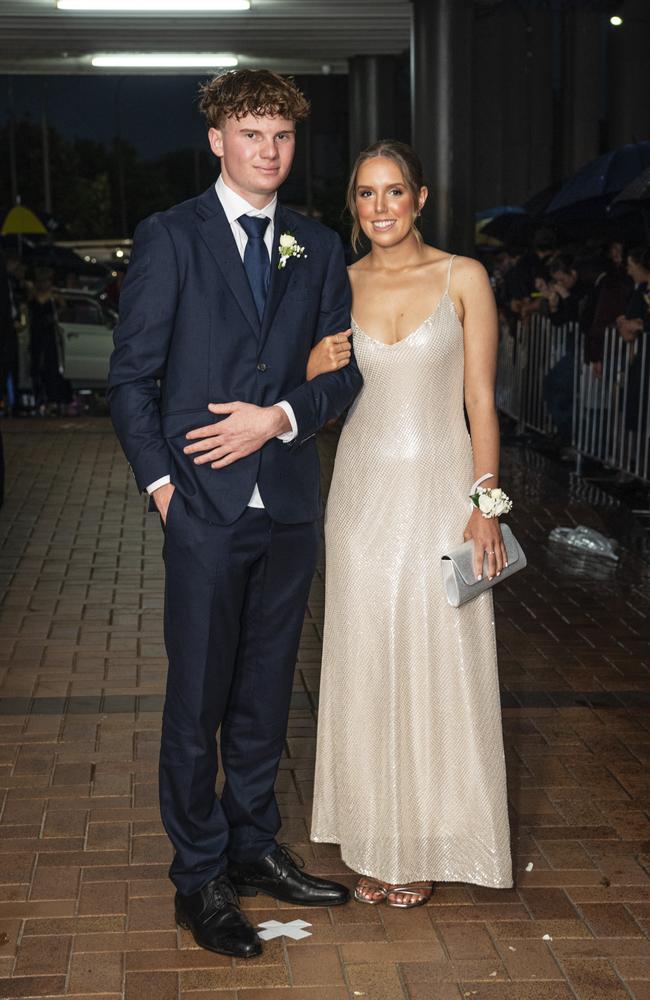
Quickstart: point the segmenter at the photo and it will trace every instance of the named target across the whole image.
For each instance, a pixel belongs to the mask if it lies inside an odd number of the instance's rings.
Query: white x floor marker
[[[304,929],[312,926],[311,924],[299,919],[284,923],[274,920],[270,920],[259,924],[258,926],[264,929],[259,932],[259,937],[264,940],[270,940],[281,936],[285,936],[295,940],[299,940],[307,936],[311,936],[311,932]]]

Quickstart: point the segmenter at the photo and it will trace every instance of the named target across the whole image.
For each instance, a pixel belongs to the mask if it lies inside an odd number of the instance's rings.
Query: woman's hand
[[[318,342],[311,351],[308,362],[306,376],[308,381],[324,373],[336,371],[348,365],[351,357],[351,345],[349,339],[353,331],[349,330],[325,337]]]
[[[482,579],[484,559],[486,552],[488,556],[488,579],[498,576],[507,564],[507,554],[499,523],[497,518],[485,518],[476,507],[470,517],[464,532],[464,541],[474,540],[474,571],[477,579]]]

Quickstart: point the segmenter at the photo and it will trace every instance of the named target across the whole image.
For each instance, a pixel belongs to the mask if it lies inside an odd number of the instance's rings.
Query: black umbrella
[[[650,243],[650,165],[625,187],[613,200],[608,210],[613,213],[624,211],[633,211],[637,221],[642,223],[643,232],[639,239]]]
[[[524,204],[524,209],[530,216],[535,217],[543,214],[561,186],[558,182],[554,182],[529,198]]]
[[[634,204],[640,202],[650,201],[650,166],[648,166],[617,195],[613,200],[612,204]]]
[[[483,234],[506,243],[527,245],[531,235],[531,221],[529,216],[520,210],[516,211],[505,211],[494,216],[482,229]]]
[[[596,158],[588,163],[564,183],[546,209],[547,214],[559,217],[583,219],[603,214],[612,199],[646,168],[650,166],[650,140],[628,144]]]

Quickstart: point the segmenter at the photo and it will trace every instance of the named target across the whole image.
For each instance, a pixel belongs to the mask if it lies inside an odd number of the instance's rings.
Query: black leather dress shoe
[[[192,932],[195,941],[200,947],[221,954],[244,958],[256,956],[262,952],[261,941],[254,928],[241,912],[236,892],[227,876],[219,876],[208,883],[195,893],[188,895],[176,893],[175,902],[176,921],[179,926]]]
[[[304,865],[302,859],[284,846],[278,846],[270,853],[259,861],[241,863],[231,862],[227,873],[241,896],[254,896],[260,892],[282,901],[304,906],[331,906],[345,904],[349,898],[349,892],[346,887],[335,882],[318,878],[301,870]]]

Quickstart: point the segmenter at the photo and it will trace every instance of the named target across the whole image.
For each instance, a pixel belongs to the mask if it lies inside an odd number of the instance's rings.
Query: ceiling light
[[[623,23],[623,18],[617,15],[613,15],[615,16],[610,17],[610,24],[617,27],[621,26]]]
[[[175,11],[194,11],[213,12],[250,10],[250,0],[185,0],[122,0],[57,0],[57,7],[62,10],[67,10],[93,12],[109,11],[114,12],[142,12],[161,13]]]
[[[192,68],[203,69],[233,67],[238,66],[238,60],[234,55],[216,53],[119,53],[115,54],[97,55],[92,58],[92,65],[96,67],[123,68]]]

